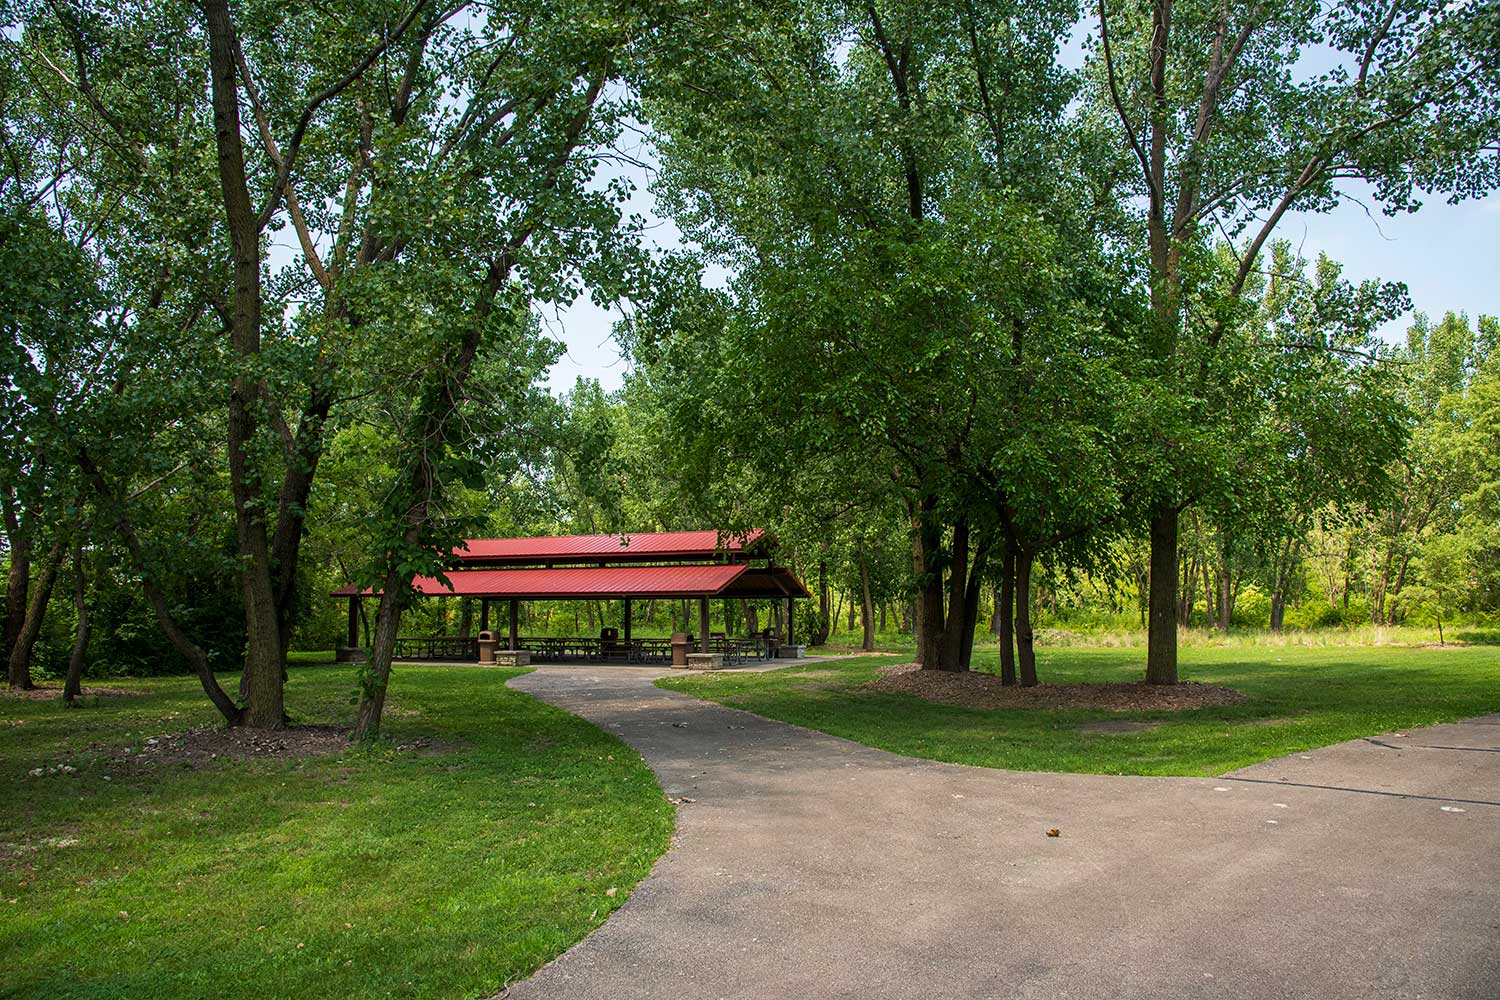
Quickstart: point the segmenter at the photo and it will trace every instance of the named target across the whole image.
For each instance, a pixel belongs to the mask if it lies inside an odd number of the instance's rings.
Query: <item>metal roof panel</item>
[[[460,562],[635,559],[646,557],[667,559],[678,558],[708,558],[719,554],[740,552],[765,535],[759,528],[742,537],[710,529],[694,531],[579,535],[546,537],[473,539],[466,540],[454,553]]]
[[[413,582],[414,589],[422,596],[457,596],[529,599],[578,599],[612,597],[678,597],[713,596],[724,590],[749,569],[745,564],[725,565],[629,566],[546,568],[516,568],[455,570],[446,574],[448,587],[434,577],[416,577]],[[349,586],[333,591],[332,596],[355,596],[355,588]]]

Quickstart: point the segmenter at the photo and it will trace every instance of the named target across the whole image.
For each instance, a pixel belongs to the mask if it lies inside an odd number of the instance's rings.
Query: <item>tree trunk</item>
[[[863,630],[862,649],[866,651],[873,651],[875,647],[875,620],[868,567],[863,550],[861,550],[858,559],[861,588],[861,621]]]
[[[1234,578],[1226,558],[1219,571],[1218,628],[1221,634],[1227,635],[1230,627],[1234,600]]]
[[[8,675],[9,686],[13,689],[30,690],[34,685],[31,674],[31,659],[63,555],[64,545],[58,540],[44,557],[35,585],[31,588],[22,625],[14,640],[10,652]]]
[[[398,595],[411,581],[399,578],[393,570],[387,573],[384,588],[378,604],[370,661],[360,673],[360,694],[351,740],[366,740],[378,734],[388,687],[395,642],[399,627],[401,610],[398,604]]]
[[[227,0],[206,0],[204,5],[209,39],[213,115],[222,198],[233,257],[233,288],[229,329],[231,346],[241,365],[231,381],[228,418],[229,478],[236,511],[236,527],[247,638],[244,669],[247,703],[240,722],[255,729],[284,727],[282,631],[279,604],[273,582],[268,532],[250,453],[256,438],[259,382],[253,370],[261,339],[260,227],[246,186],[233,32]]]
[[[1007,539],[1004,552],[1001,580],[997,598],[999,616],[998,633],[1002,686],[1014,686],[1017,682],[1014,634],[1016,567],[1017,562],[1014,547]]]
[[[1343,610],[1347,612],[1350,598],[1352,572],[1354,560],[1354,540],[1351,532],[1348,539],[1344,567],[1342,601]]]
[[[1175,613],[1177,594],[1177,543],[1178,513],[1175,507],[1160,506],[1150,522],[1151,597],[1149,612],[1146,681],[1151,684],[1176,684],[1178,679],[1177,664],[1177,625]]]
[[[1408,554],[1403,556],[1394,582],[1387,593],[1387,599],[1391,601],[1391,618],[1395,619],[1399,610],[1397,599],[1403,588],[1406,575],[1412,557]],[[1404,619],[1404,613],[1400,616]]]
[[[970,569],[962,607],[963,611],[962,616],[963,627],[959,652],[961,670],[971,670],[974,636],[979,620],[980,599],[989,551],[989,541],[983,540],[977,548]]]
[[[25,623],[30,582],[32,540],[28,531],[23,530],[21,515],[17,510],[13,492],[9,486],[0,497],[4,502],[4,524],[10,552],[10,562],[7,578],[7,601],[3,640],[0,645],[7,662]]]
[[[755,636],[760,630],[758,618],[758,611],[755,605],[748,599],[741,599],[741,608],[747,636]]]
[[[1186,627],[1190,622],[1190,615],[1196,599],[1195,589],[1197,572],[1196,561],[1184,554],[1173,562],[1180,574],[1180,579],[1186,582],[1184,588],[1178,588],[1174,598],[1174,607],[1177,627]]]
[[[818,630],[812,635],[808,636],[808,645],[820,646],[826,643],[829,637],[832,622],[831,607],[831,598],[827,578],[827,565],[825,560],[820,560],[818,566],[819,617]]]
[[[74,600],[77,623],[74,643],[70,653],[62,696],[65,703],[71,704],[81,695],[81,681],[90,629],[86,595],[86,581],[81,544],[75,542],[73,553],[74,575]]]
[[[948,573],[947,614],[943,636],[940,670],[960,672],[968,669],[962,658],[966,585],[969,573],[968,565],[970,552],[969,529],[966,519],[960,518],[954,523]]]
[[[913,559],[915,575],[918,582],[914,620],[916,636],[916,663],[923,669],[944,669],[943,654],[945,626],[943,580],[938,558],[941,549],[942,531],[935,512],[936,500],[932,497],[924,497],[919,505],[913,527]]]
[[[1035,686],[1038,682],[1034,649],[1034,635],[1031,622],[1031,598],[1030,593],[1031,573],[1034,555],[1022,548],[1015,555],[1015,622],[1020,685],[1026,687]]]
[[[1217,624],[1218,614],[1215,598],[1219,588],[1217,566],[1206,556],[1201,560],[1201,565],[1204,588],[1205,610],[1205,618],[1206,624],[1213,626]],[[1185,624],[1192,624],[1190,620]]]
[[[459,637],[467,638],[472,634],[473,620],[473,598],[463,597],[460,602]]]

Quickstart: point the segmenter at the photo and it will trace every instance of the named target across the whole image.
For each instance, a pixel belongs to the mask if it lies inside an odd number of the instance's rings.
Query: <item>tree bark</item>
[[[963,660],[962,652],[964,641],[966,583],[969,575],[969,527],[965,518],[959,518],[954,524],[949,562],[948,579],[947,615],[943,637],[941,670],[960,672],[967,670],[967,664]]]
[[[820,619],[818,625],[818,631],[808,637],[808,644],[814,646],[822,645],[828,641],[832,621],[831,608],[831,600],[827,578],[827,565],[825,560],[820,560],[818,566],[818,586]]]
[[[1372,595],[1371,608],[1371,616],[1372,624],[1376,626],[1382,626],[1386,624],[1386,611],[1387,589],[1395,556],[1394,547],[1387,551],[1381,573],[1375,581]]]
[[[260,351],[261,323],[260,228],[248,191],[242,138],[233,28],[227,0],[205,0],[204,9],[209,39],[212,103],[220,185],[234,263],[229,336],[239,367],[231,381],[228,416],[229,480],[234,501],[247,641],[243,667],[247,702],[240,722],[254,728],[274,729],[285,726],[282,626],[272,572],[269,536],[250,452],[257,436],[258,379],[252,369]]]
[[[26,618],[31,570],[32,538],[23,521],[13,489],[8,484],[0,494],[0,500],[3,504],[3,521],[11,558],[7,578],[7,600],[3,640],[0,645],[8,663],[17,638],[21,633]]]
[[[1219,589],[1218,576],[1218,570],[1214,563],[1205,555],[1201,562],[1202,577],[1204,588],[1205,610],[1205,618],[1206,624],[1213,626],[1217,624],[1218,616],[1218,608],[1216,604],[1216,595]],[[1190,620],[1183,624],[1191,625]]]
[[[64,550],[63,542],[57,541],[44,557],[35,585],[31,587],[22,625],[11,646],[8,667],[8,682],[11,689],[30,690],[35,686],[31,674],[31,662],[35,644],[40,632]]]
[[[1220,590],[1218,606],[1219,630],[1222,634],[1227,635],[1230,628],[1234,602],[1234,576],[1226,561],[1220,570]]]
[[[941,528],[935,512],[936,498],[929,496],[922,498],[914,518],[913,529],[913,563],[918,586],[916,594],[914,624],[916,635],[916,662],[921,669],[943,669],[943,653],[945,622],[942,572],[937,560],[941,547]]]
[[[1168,685],[1177,683],[1177,624],[1174,612],[1177,594],[1177,546],[1178,512],[1176,508],[1164,505],[1158,508],[1150,523],[1150,552],[1151,568],[1146,683]]]
[[[998,636],[1000,651],[1001,681],[1003,686],[1014,686],[1017,682],[1014,633],[1015,629],[1015,610],[1016,558],[1014,546],[1007,540],[1004,551],[1001,581],[997,598],[999,615]]]
[[[394,572],[390,572],[378,605],[369,668],[363,672],[360,696],[351,740],[369,739],[378,734],[387,692],[395,641],[398,632],[401,613],[397,595],[400,584],[410,584],[405,580],[400,580]]]
[[[74,600],[77,623],[74,643],[70,653],[62,697],[65,703],[71,704],[81,695],[81,680],[90,630],[90,624],[86,594],[86,578],[81,544],[75,542],[73,552],[74,578]]]
[[[969,571],[962,608],[962,629],[959,656],[961,670],[971,670],[974,636],[979,620],[980,601],[984,575],[986,570],[989,551],[989,542],[985,538],[976,548]]]
[[[1021,548],[1015,556],[1015,622],[1020,685],[1026,687],[1036,686],[1038,682],[1034,648],[1034,635],[1031,622],[1031,603],[1030,594],[1031,574],[1034,554]]]
[[[862,650],[867,651],[873,651],[875,647],[874,611],[871,593],[870,578],[867,561],[862,549],[858,557],[858,563],[860,574],[862,603],[861,608],[861,619],[863,630]]]
[[[758,611],[755,605],[748,599],[741,599],[741,608],[747,636],[755,636],[760,630],[758,618]]]

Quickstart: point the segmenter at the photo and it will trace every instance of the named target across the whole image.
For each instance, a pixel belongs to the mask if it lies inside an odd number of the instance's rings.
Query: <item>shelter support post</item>
[[[631,640],[632,618],[632,603],[630,598],[627,597],[623,599],[623,637],[627,647]]]
[[[347,647],[352,649],[359,646],[359,627],[360,623],[359,612],[359,596],[351,596],[348,602]]]
[[[709,653],[709,598],[705,596],[699,598],[699,652]]]
[[[483,631],[489,630],[489,617],[490,603],[488,598],[481,598],[480,630]]]
[[[786,611],[786,645],[795,645],[794,618],[794,598],[788,597]]]
[[[508,649],[514,651],[518,649],[518,611],[519,599],[511,598],[509,602],[509,624]]]

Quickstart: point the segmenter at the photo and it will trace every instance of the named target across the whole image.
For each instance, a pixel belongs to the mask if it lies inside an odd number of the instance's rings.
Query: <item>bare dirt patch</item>
[[[48,701],[61,699],[63,690],[60,686],[39,686],[28,690],[6,689],[0,693],[0,697],[16,700],[35,701]],[[89,686],[81,689],[81,698],[109,697],[135,697],[151,694],[149,690]]]
[[[328,725],[300,725],[280,730],[268,731],[239,728],[205,728],[145,739],[139,746],[106,748],[108,763],[118,767],[138,769],[177,765],[197,769],[222,759],[243,760],[254,758],[319,756],[339,752],[348,748],[349,727]]]
[[[1141,683],[1066,684],[1044,684],[1029,688],[1003,686],[998,675],[976,672],[955,673],[919,670],[913,663],[881,668],[881,676],[865,685],[867,689],[908,694],[937,703],[984,709],[1021,708],[1058,709],[1077,708],[1127,712],[1176,711],[1243,702],[1246,696],[1232,688],[1189,681],[1172,686],[1158,686]]]

